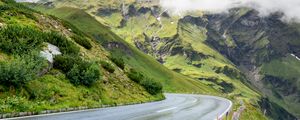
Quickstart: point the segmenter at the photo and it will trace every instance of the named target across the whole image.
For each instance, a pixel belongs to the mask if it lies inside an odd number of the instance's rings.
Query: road
[[[222,98],[210,96],[198,95],[174,94],[166,94],[166,100],[155,102],[142,104],[125,106],[106,108],[95,109],[89,110],[70,112],[62,113],[58,113],[46,115],[30,116],[31,117],[16,118],[14,119],[23,120],[215,120],[218,116],[222,116],[226,115],[226,112],[231,108],[232,104],[229,100]]]

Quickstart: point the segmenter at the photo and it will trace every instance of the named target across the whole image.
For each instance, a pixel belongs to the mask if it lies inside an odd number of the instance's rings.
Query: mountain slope
[[[143,71],[148,71],[150,76],[155,76],[158,78],[162,78],[166,91],[175,92],[183,92],[209,94],[227,97],[235,101],[235,106],[234,110],[238,110],[240,106],[247,106],[247,110],[245,110],[241,117],[244,118],[265,119],[260,109],[255,108],[260,100],[260,95],[242,83],[240,80],[244,78],[237,68],[228,60],[209,46],[203,43],[196,43],[199,37],[194,33],[188,31],[198,31],[203,34],[206,33],[192,26],[181,21],[175,21],[179,18],[171,19],[166,16],[163,19],[164,23],[168,23],[174,27],[161,27],[155,17],[148,8],[141,8],[140,13],[133,14],[128,18],[133,20],[131,21],[123,21],[121,18],[120,24],[108,24],[111,22],[116,22],[113,17],[117,18],[120,15],[118,10],[106,17],[104,16],[94,16],[98,21],[103,22],[112,28],[112,31],[118,34],[127,41],[126,42],[117,40],[118,38],[109,39],[110,42],[102,39],[98,39],[104,46],[107,49],[116,54],[129,56],[127,60],[128,64],[140,66]],[[68,7],[58,7],[54,9],[52,5],[38,4],[30,4],[31,7],[44,12],[52,14],[74,23],[78,23],[77,27],[81,29],[87,33],[92,29],[104,27],[100,25],[98,27],[97,24],[92,17],[87,17],[87,14],[80,10]],[[163,72],[154,73],[162,68],[149,70],[149,66],[153,66],[152,62],[158,64],[154,59],[147,56],[151,61],[151,62],[141,59],[140,56],[134,56],[134,62],[132,62],[132,52],[142,53],[130,45],[134,45],[142,51],[155,57],[168,68],[187,76],[185,76],[172,72],[174,79],[165,79],[164,74],[157,74]],[[149,21],[154,20],[153,24],[149,26],[146,25],[141,22],[137,22],[141,13],[149,15]],[[160,34],[162,30],[164,38],[152,39],[151,35]],[[187,81],[193,81],[193,85],[189,85],[186,80],[184,83],[182,80],[183,76]],[[102,31],[90,33],[88,34],[95,36]],[[117,46],[122,50],[111,49],[113,46]],[[144,35],[142,30],[147,28],[149,27]],[[132,39],[131,35],[140,37]],[[105,11],[111,12],[113,7]],[[184,88],[178,86],[185,83]],[[243,100],[246,104],[238,104]],[[180,24],[181,28],[177,28],[177,23]],[[170,70],[164,68],[165,72]],[[115,40],[112,45],[111,40]],[[227,69],[231,73],[226,73]],[[72,6],[72,1],[69,5]],[[114,27],[111,25],[118,25]],[[97,9],[94,6],[93,9]],[[136,8],[130,8],[133,10]],[[234,76],[233,78],[229,76]],[[65,5],[57,5],[61,6]]]
[[[32,10],[22,5],[10,0],[0,0],[0,32],[1,36],[0,51],[0,107],[0,113],[34,112],[35,113],[45,110],[56,110],[82,106],[97,107],[104,105],[112,105],[128,103],[137,103],[164,99],[161,93],[154,95],[150,94],[144,87],[131,80],[127,76],[127,71],[120,68],[110,58],[110,53],[104,49],[101,45],[92,38],[86,35],[68,23],[61,20]],[[54,64],[51,57],[55,54],[59,55],[54,58]]]
[[[274,119],[281,119],[286,118],[285,115],[290,116],[287,112],[283,112],[276,104],[280,105],[295,115],[297,115],[298,101],[299,97],[298,86],[298,70],[299,42],[298,37],[299,31],[299,27],[293,27],[280,21],[280,14],[275,14],[267,18],[260,18],[255,10],[244,8],[233,9],[227,14],[212,14],[194,13],[190,16],[186,16],[182,18],[170,16],[155,3],[155,1],[145,3],[126,0],[125,3],[113,0],[109,2],[93,0],[79,5],[79,2],[67,1],[56,1],[48,7],[62,7],[67,6],[80,8],[92,15],[99,21],[110,27],[112,31],[124,38],[128,43],[135,46],[142,51],[152,56],[168,68],[185,75],[198,80],[207,86],[210,86],[219,93],[225,93],[236,100],[241,98],[251,105],[259,105],[256,103],[251,103],[249,98],[255,98],[261,106],[261,110],[267,109],[267,114],[271,115]],[[271,100],[267,103],[282,112],[279,112],[263,105],[269,100],[259,100],[261,95],[248,88],[256,88]],[[281,68],[284,70],[279,70],[275,68]],[[279,114],[279,117],[273,113]],[[293,86],[289,88],[286,86]]]

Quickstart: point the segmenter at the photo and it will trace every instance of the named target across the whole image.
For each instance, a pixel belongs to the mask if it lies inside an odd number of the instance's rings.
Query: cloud
[[[229,9],[239,7],[249,7],[255,9],[259,11],[261,16],[267,16],[271,14],[271,13],[280,12],[284,13],[284,17],[283,19],[287,21],[296,21],[300,22],[300,0],[160,0],[160,5],[165,9],[166,9],[173,14],[185,14],[186,12],[195,11],[204,11],[214,13],[218,13],[227,12]]]

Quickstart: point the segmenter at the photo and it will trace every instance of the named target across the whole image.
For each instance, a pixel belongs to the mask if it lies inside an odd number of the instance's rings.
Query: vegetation
[[[43,41],[44,36],[43,35],[41,32],[33,28],[34,27],[15,25],[9,25],[3,29],[0,29],[0,49],[5,52],[9,54],[24,54],[30,52],[34,50],[41,49]]]
[[[161,64],[151,57],[143,53],[134,47],[128,44],[122,39],[112,32],[106,27],[100,23],[91,16],[85,12],[79,9],[67,7],[63,7],[55,9],[46,9],[42,6],[30,5],[34,8],[58,17],[63,19],[77,27],[80,30],[85,32],[83,33],[91,37],[101,43],[118,42],[123,45],[128,46],[128,49],[126,50],[119,48],[114,48],[109,50],[113,56],[121,56],[126,64],[127,65],[137,70],[142,71],[145,75],[150,76],[154,78],[160,78],[159,81],[163,85],[163,89],[168,92],[181,92],[186,93],[190,92],[208,94],[216,94],[217,91],[213,88],[206,85],[198,81],[174,72],[161,65]],[[132,54],[127,54],[129,50]]]
[[[153,95],[157,94],[162,93],[162,88],[163,88],[161,84],[162,83],[157,82],[154,80],[148,77],[147,77],[141,73],[133,69],[131,69],[127,76],[132,80],[137,83],[143,86],[149,93]]]
[[[109,63],[114,63],[109,59],[107,59],[108,53],[98,42],[93,41],[89,33],[89,36],[82,32],[71,24],[54,17],[39,13],[11,0],[0,0],[0,7],[0,67],[0,113],[35,112],[39,112],[43,110],[57,110],[63,108],[77,107],[81,106],[96,107],[105,104],[114,105],[128,103],[137,103],[149,101],[160,100],[164,98],[162,94],[156,95],[152,95],[145,90],[141,85],[137,84],[127,78],[124,70],[116,70],[113,72],[114,65],[103,65],[112,73],[108,74],[99,69],[100,63],[92,61],[106,61]],[[55,57],[55,61],[52,69],[50,63],[47,63],[45,59],[39,57],[40,53],[43,49],[46,42],[59,47],[63,55]],[[96,35],[104,40],[109,40],[116,35],[107,34],[109,35]],[[92,29],[106,32],[109,31],[107,28],[101,29],[95,27]],[[74,36],[79,36],[79,40],[75,40]],[[83,46],[87,49],[80,49],[79,45]],[[87,50],[91,44],[94,48]]]
[[[75,42],[87,49],[91,49],[92,47],[92,46],[88,39],[84,37],[77,35],[73,35],[72,38],[72,40],[73,38]]]
[[[74,55],[78,55],[79,51],[80,50],[78,46],[77,46],[71,41],[67,39],[67,38],[56,32],[49,32],[51,33],[44,34],[44,37],[45,41],[50,43],[58,47],[59,47],[59,48],[62,52],[64,54]]]
[[[108,72],[113,73],[114,73],[115,70],[113,66],[109,63],[105,61],[101,61],[100,64],[101,62],[102,67],[108,71]]]
[[[162,93],[162,91],[163,87],[162,87],[161,83],[155,81],[149,78],[144,78],[140,83],[150,94],[155,95],[161,93]]]
[[[110,60],[116,64],[119,68],[124,69],[125,67],[125,63],[123,59],[119,57],[110,57]]]
[[[38,75],[42,68],[45,68],[45,63],[44,59],[36,55],[31,56],[27,55],[25,56],[19,56],[14,59],[14,60],[7,62],[0,62],[0,83],[6,85],[10,86],[14,86],[18,87],[22,86],[28,82],[37,78]]]
[[[75,64],[71,70],[66,73],[66,76],[71,80],[69,81],[75,85],[81,85],[90,86],[98,80],[99,80],[100,76],[100,72],[99,68],[96,64],[92,63],[84,63],[86,64],[81,64],[79,65]]]
[[[69,78],[71,83],[72,83],[75,85],[82,85],[91,86],[95,81],[99,80],[100,76],[100,70],[98,65],[92,62],[90,62],[83,60],[79,57],[75,57],[66,55],[64,56],[57,56],[55,59],[54,68],[60,69],[61,70],[66,73],[67,78]]]

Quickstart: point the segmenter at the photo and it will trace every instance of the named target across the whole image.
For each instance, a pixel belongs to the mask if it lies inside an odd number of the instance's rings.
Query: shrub
[[[109,72],[112,73],[114,73],[115,70],[113,66],[109,63],[105,61],[101,61],[101,66]]]
[[[9,54],[21,54],[28,53],[36,49],[41,49],[41,48],[43,41],[43,33],[31,27],[27,26],[26,27],[18,25],[9,25],[5,28],[4,29],[0,29],[0,49]]]
[[[66,73],[67,72],[71,70],[73,68],[74,64],[82,64],[81,61],[82,63],[82,59],[80,57],[76,57],[67,55],[58,55],[60,56],[56,56],[54,59],[54,63],[53,67],[57,69],[61,70]]]
[[[128,74],[127,74],[130,79],[144,87],[146,90],[148,92],[153,95],[160,93],[162,93],[162,87],[161,83],[157,82],[152,79],[145,76],[141,73],[133,69],[132,68]]]
[[[125,63],[123,59],[121,58],[110,57],[111,61],[115,63],[119,68],[124,69],[125,67]]]
[[[149,78],[145,78],[147,79],[143,79],[140,84],[151,94],[154,95],[160,93],[162,93],[162,85],[160,83],[153,80]]]
[[[95,65],[94,63],[92,64],[86,65],[82,65],[80,66],[76,64],[73,67],[67,74],[66,73],[67,77],[71,80],[69,81],[75,85],[81,85],[90,86],[96,81],[100,78],[100,72],[99,68],[96,63]]]
[[[50,33],[46,33],[44,36],[45,41],[50,43],[60,48],[61,52],[65,54],[76,55],[78,55],[80,50],[79,47],[77,47],[74,43],[63,36],[56,32],[48,32]]]
[[[76,57],[65,55],[63,56],[56,56],[54,62],[54,68],[62,70],[70,81],[72,83],[75,85],[81,85],[90,86],[96,81],[100,78],[100,70],[97,64],[90,62],[82,60],[80,57]]]
[[[11,86],[21,86],[25,84],[27,82],[36,78],[39,73],[44,66],[45,64],[43,63],[45,63],[44,59],[39,57],[36,55],[29,55],[27,56],[22,56],[18,57],[14,60],[9,62],[0,62],[0,83],[3,84]]]
[[[140,73],[133,69],[132,68],[128,74],[128,77],[132,80],[137,83],[141,83],[139,82],[144,79],[144,78],[143,74]]]
[[[87,49],[91,49],[92,47],[92,46],[88,39],[84,37],[77,35],[73,35],[72,38],[75,42]]]

